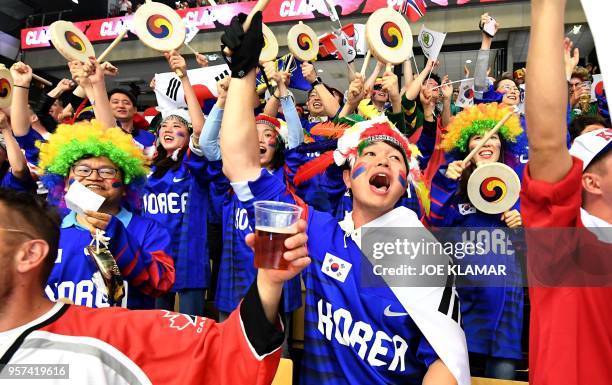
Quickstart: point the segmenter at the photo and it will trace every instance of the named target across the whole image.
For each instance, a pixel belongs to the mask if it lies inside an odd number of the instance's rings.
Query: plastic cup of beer
[[[282,202],[270,201],[258,201],[254,203],[255,217],[255,255],[254,264],[256,268],[284,270],[288,269],[289,262],[283,258],[283,254],[287,249],[284,244],[286,239],[297,233],[297,223],[300,217],[302,209],[298,206]]]

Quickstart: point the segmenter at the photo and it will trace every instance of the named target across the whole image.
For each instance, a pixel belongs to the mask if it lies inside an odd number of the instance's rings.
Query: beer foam
[[[256,226],[255,229],[261,231],[269,232],[269,233],[290,234],[292,235],[297,233],[298,232],[297,225],[298,224],[287,227],[280,227],[260,226]]]

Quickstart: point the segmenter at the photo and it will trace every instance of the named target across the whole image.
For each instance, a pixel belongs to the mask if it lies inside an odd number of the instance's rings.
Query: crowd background
[[[229,170],[244,159],[226,157],[229,139],[222,137],[228,114],[251,109],[229,98],[230,76],[216,82],[216,98],[207,104],[197,95],[188,77],[180,78],[187,108],[162,111],[138,102],[138,88],[107,90],[105,77],[117,76],[120,66],[93,61],[69,63],[70,75],[39,95],[32,88],[32,68],[19,62],[11,67],[15,88],[11,108],[0,113],[3,187],[44,195],[61,206],[63,190],[76,178],[108,199],[103,213],[68,214],[63,218],[61,247],[65,259],[83,249],[90,236],[87,230],[104,229],[117,241],[111,252],[123,255],[119,266],[131,290],[121,305],[134,309],[166,309],[223,320],[238,306],[255,277],[252,254],[243,238],[249,233],[250,203],[242,198],[243,191]],[[526,161],[528,128],[524,114],[516,113],[515,132],[496,135],[471,166],[458,161],[482,138],[483,132],[470,133],[463,144],[447,138],[463,135],[462,112],[481,109],[488,118],[522,103],[528,74],[526,67],[491,77],[486,65],[465,66],[465,76],[475,77],[475,107],[457,107],[459,86],[438,70],[438,61],[430,60],[418,71],[410,61],[404,64],[401,78],[378,63],[366,77],[351,75],[346,89],[331,88],[315,63],[301,63],[291,75],[274,63],[265,63],[256,71],[279,86],[251,90],[261,167],[268,169],[273,178],[286,179],[287,191],[269,192],[268,198],[304,203],[341,221],[354,204],[341,176],[343,169],[331,166],[325,174],[310,175],[295,182],[301,166],[325,157],[320,155],[340,147],[338,127],[323,123],[389,119],[405,139],[410,138],[423,156],[416,160],[428,186],[426,199],[405,174],[402,182],[408,192],[397,205],[411,209],[425,225],[445,227],[523,227],[519,205],[498,217],[471,210],[462,184],[480,161],[498,161],[508,163],[522,176]],[[472,373],[498,378],[525,379],[529,306],[528,292],[517,285],[510,290],[459,289]],[[585,60],[566,37],[563,46],[568,105],[567,124],[568,147],[579,136],[611,125],[605,92],[593,100],[583,98],[592,91],[586,86],[600,69]],[[131,152],[121,132],[129,134],[142,153],[134,156],[142,163],[132,169],[121,166],[107,153],[101,153],[110,163],[95,158],[71,159],[68,174],[57,173],[61,180],[50,181],[63,136],[74,135],[68,125],[95,119],[103,126],[122,128],[108,135],[123,151]],[[299,278],[285,283],[283,308],[288,324],[283,354],[299,362],[302,351],[292,344],[292,331],[300,327],[307,334],[312,322],[303,324],[302,296]],[[76,265],[53,268],[46,293],[54,300],[71,292],[73,302],[93,307],[108,306],[108,299],[97,296],[78,298],[73,291],[62,290],[62,282],[83,282],[91,278]],[[184,56],[175,51],[165,54],[169,71],[189,69]],[[304,101],[289,92],[291,82],[298,76],[310,85]],[[140,2],[121,0],[115,9],[118,15],[131,14]],[[479,55],[489,55],[492,38],[483,32]],[[78,84],[87,90],[87,99],[76,98],[71,92]],[[206,5],[201,2],[176,2],[177,9]],[[204,69],[209,66],[207,55],[197,55],[196,64]],[[117,182],[117,172],[129,170],[134,178]],[[486,12],[473,22],[481,27],[492,19]],[[376,188],[391,189],[389,182],[373,180]],[[340,71],[346,71],[344,62],[335,62]],[[78,126],[93,132],[102,128]],[[270,180],[265,187],[271,190],[275,185]]]

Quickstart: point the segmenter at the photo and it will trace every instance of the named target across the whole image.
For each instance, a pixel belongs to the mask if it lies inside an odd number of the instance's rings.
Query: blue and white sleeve
[[[288,144],[287,149],[291,149],[296,147],[302,143],[303,139],[303,129],[300,118],[298,114],[294,104],[290,96],[284,96],[280,98],[281,104],[286,121],[288,130]]]
[[[221,124],[223,118],[224,110],[215,105],[214,105],[207,117],[201,133],[199,143],[200,149],[208,161],[216,161],[221,159],[221,155],[220,146],[218,141]]]

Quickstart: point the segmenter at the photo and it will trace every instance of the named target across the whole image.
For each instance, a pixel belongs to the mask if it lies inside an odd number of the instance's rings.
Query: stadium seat
[[[476,377],[472,377],[472,385],[528,385],[528,382],[516,381],[507,380],[503,380],[488,378]]]
[[[272,385],[292,385],[293,378],[293,363],[291,359],[281,358],[276,374],[272,383]]]

